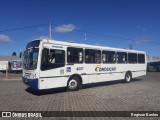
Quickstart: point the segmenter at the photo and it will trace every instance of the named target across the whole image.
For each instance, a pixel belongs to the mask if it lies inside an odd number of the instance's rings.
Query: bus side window
[[[98,63],[101,63],[101,51],[99,50],[89,49],[85,49],[85,63],[93,63],[91,64],[96,63],[94,64]]]
[[[82,62],[83,58],[83,53],[81,52],[78,53],[79,61],[80,62]]]
[[[49,62],[53,64],[54,62],[55,64],[55,53],[51,52],[50,53],[49,58]]]
[[[95,59],[96,63],[101,63],[101,58],[100,54],[97,53],[95,56]]]
[[[85,55],[85,62],[88,62],[89,60],[89,56],[87,55]]]
[[[104,55],[102,57],[103,63],[115,63],[116,61],[115,54],[116,56],[115,51],[102,51],[102,55]]]
[[[128,53],[128,63],[135,63],[133,64],[137,63],[137,53]]]
[[[113,54],[112,57],[112,63],[116,63],[116,54]]]
[[[127,63],[127,53],[125,52],[117,52],[117,63]]]
[[[83,48],[79,48],[69,47],[67,49],[67,62],[70,63],[83,63]]]
[[[138,63],[145,63],[145,55],[143,54],[138,54]]]
[[[50,49],[44,48],[42,51],[41,67],[41,70],[47,70],[56,68],[63,67],[65,64],[65,54],[64,50],[59,50],[55,49],[57,50],[53,49],[49,50]]]
[[[102,54],[102,62],[105,63],[106,61],[106,54]]]

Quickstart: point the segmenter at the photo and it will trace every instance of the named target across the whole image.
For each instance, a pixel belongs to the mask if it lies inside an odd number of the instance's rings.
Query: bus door
[[[48,49],[50,48],[44,48],[42,51],[41,61],[40,70],[41,68],[40,73],[40,78],[43,78],[47,80],[44,83],[45,86],[49,88],[58,87],[59,87],[60,83],[61,80],[63,84],[64,77],[63,77],[65,73],[64,74],[65,70],[64,71],[65,67],[65,50],[63,49],[54,48]],[[53,84],[49,84],[51,83],[53,82]]]

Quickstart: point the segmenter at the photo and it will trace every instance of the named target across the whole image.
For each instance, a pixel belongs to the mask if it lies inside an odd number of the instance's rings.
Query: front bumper
[[[22,77],[23,83],[29,86],[30,87],[35,88],[33,89],[38,89],[38,79],[28,79],[24,77]]]

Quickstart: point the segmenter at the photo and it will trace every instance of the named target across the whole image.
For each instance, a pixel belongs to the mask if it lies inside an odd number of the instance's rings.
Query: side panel
[[[64,87],[64,84],[63,86],[61,85],[60,87],[60,82],[64,81],[62,82],[65,83],[65,81],[66,81],[64,77],[62,78],[63,77],[59,78],[40,78],[39,83],[39,89],[48,89],[53,88]],[[66,84],[67,84],[67,83],[66,82]]]
[[[68,77],[64,75],[64,67],[61,68],[53,69],[45,71],[40,71],[39,87],[39,89],[47,89],[52,88],[63,87],[67,85],[67,81]]]
[[[146,75],[146,68],[145,64],[77,64],[69,66],[69,65],[62,68],[60,68],[44,71],[40,71],[40,75],[39,86],[40,89],[44,89],[60,87],[65,87],[70,76],[74,74],[77,74],[81,76],[82,78],[82,84],[94,83],[99,82],[117,80],[124,79],[125,75],[125,74],[127,71],[131,71],[132,75],[133,78],[141,76]],[[79,69],[79,68],[83,68],[84,69]]]

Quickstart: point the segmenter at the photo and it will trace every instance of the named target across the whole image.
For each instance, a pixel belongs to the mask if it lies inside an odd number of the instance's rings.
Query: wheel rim
[[[68,86],[70,89],[74,89],[77,88],[77,81],[73,79],[71,81],[70,79]]]
[[[126,80],[129,82],[131,78],[129,74],[127,75],[126,76]]]

